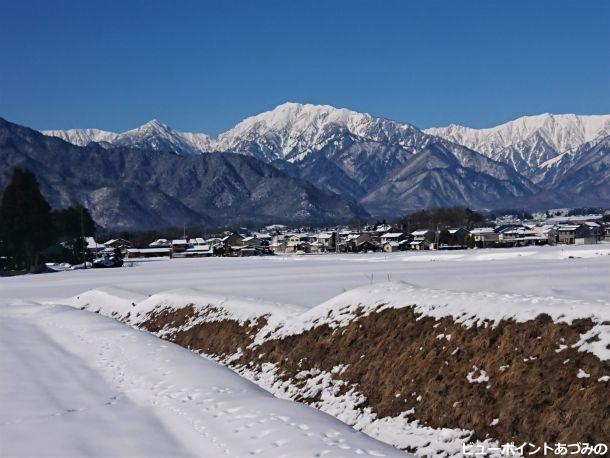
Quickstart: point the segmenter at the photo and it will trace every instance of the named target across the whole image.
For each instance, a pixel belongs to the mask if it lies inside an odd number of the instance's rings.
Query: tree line
[[[395,225],[399,227],[404,231],[411,232],[418,229],[445,229],[455,227],[463,227],[466,229],[471,229],[476,226],[483,225],[487,222],[487,218],[482,214],[465,207],[449,207],[447,208],[434,208],[418,211],[405,216],[396,221]]]
[[[34,173],[25,169],[15,168],[12,173],[10,181],[5,189],[0,202],[0,270],[5,271],[22,271],[39,272],[43,270],[46,261],[77,263],[82,262],[86,259],[85,241],[84,237],[95,236],[95,224],[88,210],[82,204],[53,211],[40,191],[40,186]]]

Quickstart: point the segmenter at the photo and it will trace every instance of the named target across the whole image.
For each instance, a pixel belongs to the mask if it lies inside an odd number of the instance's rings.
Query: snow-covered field
[[[610,244],[580,247],[536,247],[515,249],[383,254],[149,260],[121,269],[74,271],[0,279],[0,454],[36,456],[225,456],[398,456],[403,454],[314,409],[274,397],[220,365],[181,348],[103,316],[57,304],[80,305],[70,297],[97,290],[81,296],[103,308],[103,314],[148,306],[146,298],[154,293],[178,302],[208,298],[230,302],[235,313],[254,314],[272,310],[276,319],[303,314],[299,327],[307,326],[307,309],[329,301],[322,308],[332,308],[334,302],[347,300],[344,291],[379,283],[379,287],[347,293],[374,302],[387,290],[389,302],[401,295],[417,298],[417,303],[433,302],[457,313],[471,302],[480,316],[492,318],[506,316],[527,317],[544,309],[553,316],[553,305],[558,305],[557,319],[567,316],[606,316],[610,305]],[[398,281],[408,285],[392,287]]]
[[[414,286],[461,291],[491,291],[563,298],[596,300],[610,296],[610,243],[579,247],[567,246],[469,250],[445,252],[411,252],[388,254],[280,256],[244,258],[219,258],[144,260],[135,262],[135,266],[114,270],[97,269],[61,272],[33,277],[29,276],[1,279],[0,300],[34,299],[39,300],[63,299],[97,287],[113,286],[147,295],[173,289],[188,288],[224,295],[231,295],[281,303],[312,307],[349,289],[380,281],[402,281]]]
[[[0,307],[0,406],[0,454],[5,457],[14,456],[113,456],[193,456],[206,457],[229,456],[303,457],[328,456],[403,456],[396,449],[376,441],[321,412],[293,402],[276,398],[222,366],[145,332],[137,331],[106,317],[60,305],[21,305]]]

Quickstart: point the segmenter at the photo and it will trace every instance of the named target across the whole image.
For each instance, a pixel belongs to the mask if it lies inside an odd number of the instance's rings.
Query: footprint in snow
[[[251,436],[250,438],[253,439],[260,439],[265,437],[271,434],[276,430],[273,429],[267,429],[269,430],[264,430],[259,433],[259,434]]]

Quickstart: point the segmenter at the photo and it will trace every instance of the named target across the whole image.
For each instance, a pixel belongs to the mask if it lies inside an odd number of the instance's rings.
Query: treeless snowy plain
[[[73,303],[68,298],[93,290],[88,296],[103,305],[128,308],[152,294],[164,293],[174,297],[214,297],[226,299],[244,313],[259,303],[279,316],[300,314],[351,289],[378,283],[403,282],[411,286],[395,290],[434,297],[451,307],[453,298],[467,304],[470,292],[478,307],[489,297],[489,315],[495,315],[494,307],[510,308],[512,303],[526,304],[536,314],[537,305],[566,304],[585,317],[590,310],[605,311],[610,305],[610,244],[581,247],[535,247],[518,249],[382,254],[149,260],[121,269],[74,271],[0,279],[0,406],[0,453],[4,456],[250,456],[395,456],[404,454],[354,430],[322,412],[273,396],[218,364],[151,335],[102,316],[59,304]]]

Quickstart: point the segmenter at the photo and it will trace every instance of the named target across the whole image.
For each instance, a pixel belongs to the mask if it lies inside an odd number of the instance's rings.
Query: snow
[[[592,302],[580,300],[517,294],[500,294],[492,291],[472,292],[460,292],[416,287],[404,283],[392,282],[382,282],[350,290],[331,299],[297,316],[290,317],[279,327],[274,329],[271,324],[262,329],[254,342],[259,342],[269,333],[265,339],[289,336],[326,324],[334,328],[344,326],[356,319],[360,313],[364,316],[376,310],[414,306],[416,312],[439,319],[448,316],[465,326],[471,326],[475,324],[495,326],[502,320],[511,319],[521,323],[542,314],[547,314],[556,322],[572,323],[575,319],[590,318],[595,324],[593,328],[581,336],[580,340],[574,347],[594,354],[603,360],[610,360],[610,326],[602,323],[610,321],[610,302],[607,298]]]
[[[327,105],[289,103],[280,104],[273,110],[261,113],[243,120],[228,131],[214,138],[202,133],[179,132],[155,119],[127,132],[119,133],[100,131],[93,129],[81,129],[41,131],[46,135],[59,137],[74,144],[84,146],[92,141],[106,141],[117,145],[134,146],[144,144],[155,149],[168,149],[179,154],[193,154],[217,151],[229,151],[243,153],[248,153],[246,144],[250,142],[255,143],[262,153],[262,159],[273,159],[286,158],[292,160],[302,159],[309,151],[320,148],[330,138],[329,133],[337,128],[346,130],[354,135],[376,141],[391,141],[402,146],[411,146],[422,143],[426,136],[411,125],[376,117],[342,108],[337,108]]]
[[[411,146],[422,143],[426,137],[422,132],[408,124],[375,117],[343,108],[337,108],[327,105],[304,104],[288,102],[280,105],[273,109],[245,119],[228,131],[219,135],[215,146],[218,151],[243,151],[249,143],[255,144],[258,151],[264,159],[286,159],[290,161],[301,161],[311,150],[319,150],[329,141],[333,140],[331,133],[340,129],[358,137],[376,141],[388,141],[401,146]]]
[[[565,152],[595,139],[603,132],[607,132],[610,125],[610,115],[582,115],[566,114],[556,115],[547,113],[533,116],[525,116],[509,122],[490,128],[476,129],[455,125],[445,127],[424,129],[425,133],[442,137],[468,147],[488,156],[492,157],[506,147],[530,140],[534,141],[541,137],[558,153]]]
[[[58,137],[66,141],[79,146],[85,146],[91,142],[107,142],[113,144],[125,146],[136,146],[145,144],[154,149],[168,150],[178,154],[189,155],[212,151],[212,139],[207,134],[176,131],[158,120],[154,119],[134,129],[121,133],[117,133],[93,129],[47,130],[41,132],[48,136]]]
[[[113,132],[105,131],[97,129],[85,128],[87,129],[52,130],[41,131],[42,133],[48,136],[57,137],[78,146],[85,146],[91,142],[112,142],[116,140],[119,135]]]
[[[579,369],[577,374],[576,377],[579,378],[589,378],[590,376],[590,374],[586,373],[583,369]]]
[[[485,371],[481,369],[481,370],[475,366],[473,366],[472,371],[470,371],[467,375],[467,380],[471,383],[484,383],[489,381],[489,377]],[[478,373],[480,375],[476,376],[474,376]]]
[[[508,317],[522,322],[544,312],[561,323],[588,316],[595,324],[573,347],[607,360],[610,354],[610,300],[610,244],[595,245],[466,250],[459,252],[412,252],[368,254],[145,260],[120,269],[90,269],[1,279],[0,298],[0,371],[10,376],[0,378],[1,426],[0,443],[11,437],[9,454],[36,455],[41,449],[56,455],[194,455],[220,456],[227,447],[231,457],[259,451],[261,456],[310,456],[330,449],[330,456],[349,456],[357,450],[394,456],[392,450],[317,411],[275,398],[214,362],[103,316],[127,317],[135,326],[150,310],[167,307],[215,307],[206,319],[269,320],[256,338],[259,343],[270,330],[275,337],[288,335],[326,322],[337,327],[354,318],[355,307],[361,306],[366,314],[384,307],[416,306],[417,312],[437,318],[450,315],[466,327],[476,323],[491,326]],[[359,408],[363,396],[350,388],[343,392],[336,377],[344,368],[338,366],[329,373],[310,374],[303,389],[321,394],[323,402],[317,407],[353,425],[357,429],[391,444],[418,444],[420,456],[440,450],[458,453],[470,431],[432,429],[403,418],[377,418],[372,412]],[[275,366],[269,365],[262,374],[242,372],[272,393],[287,396],[294,387],[275,385]],[[487,374],[473,367],[470,377],[475,383],[485,383]],[[33,424],[38,432],[34,440],[30,437]]]
[[[347,290],[371,283],[388,280],[405,282],[418,287],[467,292],[491,291],[499,293],[531,295],[605,303],[610,294],[610,243],[584,246],[567,246],[464,250],[459,252],[435,251],[337,255],[280,256],[241,258],[217,258],[138,260],[130,267],[113,270],[97,269],[46,274],[35,277],[27,276],[3,278],[0,290],[0,299],[20,299],[24,297],[45,300],[64,299],[94,288],[113,286],[145,295],[181,288],[190,288],[206,293],[235,296],[279,303],[313,307]]]
[[[265,362],[262,373],[252,372],[246,368],[239,369],[240,373],[279,397],[287,399],[302,396],[306,397],[320,395],[320,400],[313,405],[364,432],[385,442],[401,448],[415,447],[415,455],[420,457],[435,456],[461,456],[462,445],[468,442],[473,433],[467,430],[446,428],[433,428],[422,425],[416,420],[411,421],[409,417],[414,411],[406,411],[396,417],[386,417],[380,418],[368,408],[359,407],[366,400],[363,395],[350,388],[342,394],[341,389],[346,387],[346,382],[333,378],[331,373],[318,370],[301,371],[295,378],[306,381],[298,386],[288,381],[277,380],[277,366]],[[496,442],[486,441],[480,444],[499,446]],[[421,394],[416,398],[421,402]],[[500,456],[498,453],[489,456]]]
[[[368,255],[333,255],[238,259],[229,264],[235,269],[237,263],[244,267],[252,261],[254,271],[223,270],[217,266],[228,258],[209,259],[216,262],[189,263],[187,267],[200,266],[192,280],[199,288],[183,288],[159,291],[143,299],[140,292],[131,297],[127,290],[93,289],[70,299],[51,299],[79,307],[85,307],[110,315],[124,316],[129,310],[131,323],[137,325],[151,311],[192,305],[198,309],[214,306],[205,319],[212,320],[232,319],[242,322],[265,317],[268,323],[261,328],[254,340],[255,345],[266,340],[294,335],[324,324],[334,327],[344,326],[356,318],[360,309],[365,315],[376,310],[414,306],[415,312],[438,319],[448,316],[465,326],[479,325],[494,326],[507,319],[523,322],[547,313],[555,322],[572,323],[575,319],[590,318],[594,324],[573,347],[596,355],[603,360],[610,360],[610,326],[606,324],[610,319],[610,286],[607,280],[610,273],[610,245],[568,248],[556,247],[478,250],[468,250],[460,254],[437,252],[392,256]],[[361,286],[348,289],[335,287],[346,283],[345,274],[351,263],[369,262],[375,270],[387,273],[375,277],[375,272],[356,270],[350,273]],[[443,278],[443,288],[438,288],[440,269],[458,272],[459,289],[447,289],[448,278]],[[307,299],[320,293],[323,287],[333,290],[330,298],[318,304],[294,304],[300,299]],[[205,286],[200,286],[206,273],[226,274],[223,293],[206,292],[223,285],[221,277],[208,278]],[[167,274],[183,260],[172,260],[164,263],[144,264],[128,273],[153,265],[165,266]],[[494,280],[504,283],[502,288],[489,288],[490,282],[480,281],[484,272],[486,278],[501,275]],[[257,298],[245,293],[249,280],[265,290],[257,290]],[[545,294],[545,283],[560,281],[563,289],[550,288],[551,294]],[[413,279],[416,273],[424,274],[426,286],[420,286]],[[331,263],[332,271],[323,270],[325,277],[318,277],[325,262]],[[240,277],[240,295],[235,295],[235,275]],[[117,291],[117,301],[112,300],[112,291]],[[290,301],[280,301],[277,297],[290,297]],[[265,274],[274,284],[265,282]],[[404,261],[420,260],[415,264]],[[204,272],[206,266],[214,268]],[[334,280],[335,288],[329,288]],[[296,264],[292,272],[287,271]]]
[[[284,160],[295,163],[306,158],[311,152],[323,150],[327,146],[340,144],[347,135],[368,142],[380,143],[390,148],[380,157],[378,147],[374,152],[378,161],[402,161],[441,138],[471,149],[465,149],[444,141],[444,147],[449,149],[462,165],[482,171],[502,180],[514,180],[514,176],[507,174],[508,169],[483,161],[483,157],[472,150],[506,165],[538,182],[564,159],[570,161],[576,149],[588,142],[599,141],[610,134],[610,115],[603,115],[545,114],[523,117],[488,129],[475,129],[454,125],[421,131],[412,125],[332,106],[294,103],[289,102],[280,105],[271,110],[244,119],[232,128],[215,138],[202,133],[179,132],[155,119],[127,132],[116,133],[90,129],[81,129],[42,131],[47,135],[59,137],[81,147],[92,141],[104,141],[115,145],[169,151],[182,155],[190,155],[213,152],[233,152],[254,156],[265,161]]]
[[[0,379],[0,438],[3,456],[244,456],[257,455],[262,457],[351,456],[405,456],[401,452],[355,431],[335,418],[303,405],[276,398],[226,368],[182,348],[99,315],[60,305],[43,305],[31,303],[16,306],[0,305],[0,367],[3,375]]]

